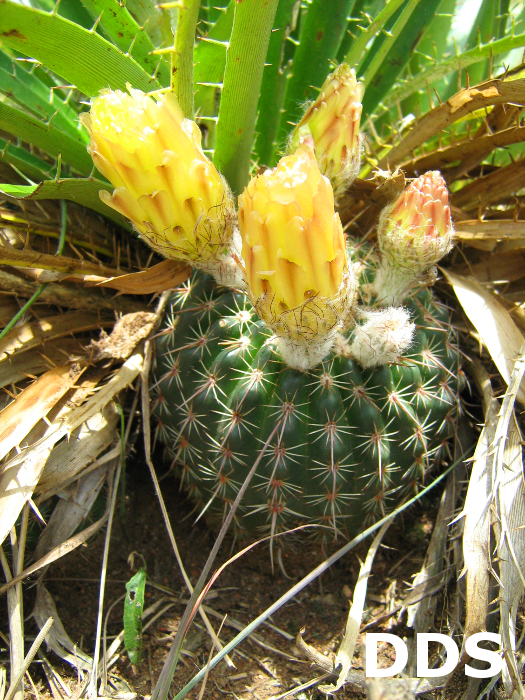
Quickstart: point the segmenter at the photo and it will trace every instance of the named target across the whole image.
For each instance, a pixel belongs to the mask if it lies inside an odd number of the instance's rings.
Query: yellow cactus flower
[[[277,166],[252,179],[239,199],[239,221],[246,283],[256,311],[280,339],[280,350],[289,365],[305,369],[317,364],[329,351],[337,332],[352,315],[357,291],[357,283],[347,257],[345,238],[339,217],[335,212],[333,192],[329,181],[320,173],[312,148],[299,148],[294,155],[283,157]]]
[[[448,191],[445,181],[438,171],[429,171],[412,182],[399,196],[395,202],[384,209],[381,215],[378,227],[378,241],[381,254],[381,264],[374,282],[375,292],[379,302],[399,304],[414,287],[433,285],[437,272],[435,266],[451,249],[454,232],[451,216]]]
[[[362,111],[361,101],[364,90],[363,84],[357,81],[355,71],[343,62],[327,78],[318,97],[308,108],[292,134],[288,147],[288,153],[292,152],[303,143],[311,145],[314,149],[321,172],[330,179],[336,197],[343,193],[359,173],[361,145],[359,130]]]
[[[166,93],[154,99],[138,90],[129,89],[129,95],[121,91],[104,90],[93,101],[90,112],[81,115],[81,120],[91,136],[89,151],[97,168],[116,188],[111,196],[106,190],[99,193],[102,201],[131,220],[138,232],[152,248],[168,258],[188,261],[197,264],[220,256],[232,235],[234,224],[234,206],[232,196],[224,180],[202,150],[200,130],[193,121],[185,119],[174,94]]]

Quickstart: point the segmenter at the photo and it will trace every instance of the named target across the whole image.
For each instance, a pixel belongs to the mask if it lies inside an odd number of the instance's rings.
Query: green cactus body
[[[236,534],[258,536],[279,532],[305,522],[323,525],[321,532],[352,537],[374,518],[380,517],[418,490],[430,468],[449,455],[459,408],[458,392],[463,381],[455,335],[447,310],[425,289],[406,302],[417,328],[414,342],[401,363],[365,370],[346,354],[348,345],[342,337],[329,357],[308,373],[290,369],[281,360],[268,329],[259,320],[245,295],[219,286],[209,276],[197,271],[186,285],[171,295],[163,329],[156,340],[156,367],[154,373],[154,413],[158,419],[157,436],[166,445],[185,489],[208,519],[222,521],[247,474],[268,440],[268,446],[234,519]]]

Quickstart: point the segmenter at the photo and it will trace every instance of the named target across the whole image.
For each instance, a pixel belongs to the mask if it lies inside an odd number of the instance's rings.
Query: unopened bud
[[[451,250],[454,231],[451,218],[447,186],[440,173],[436,171],[430,171],[413,181],[404,191],[393,204],[385,208],[381,215],[378,228],[378,240],[381,256],[381,263],[374,284],[374,289],[379,303],[399,304],[411,290],[418,287],[427,286],[435,281],[436,273],[435,265]]]
[[[292,134],[287,151],[291,153],[302,144],[309,144],[314,148],[320,171],[330,179],[336,197],[343,193],[359,173],[361,145],[359,130],[362,108],[361,101],[364,91],[363,84],[357,81],[355,71],[343,62],[327,78],[318,97],[308,108]]]

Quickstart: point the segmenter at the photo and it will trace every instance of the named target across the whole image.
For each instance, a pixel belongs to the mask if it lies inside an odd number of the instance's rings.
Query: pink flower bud
[[[393,204],[383,209],[378,226],[378,240],[381,253],[381,264],[374,285],[379,302],[399,304],[413,288],[434,283],[436,274],[435,265],[448,253],[452,246],[453,231],[447,186],[439,171],[430,171],[413,181],[404,191]]]

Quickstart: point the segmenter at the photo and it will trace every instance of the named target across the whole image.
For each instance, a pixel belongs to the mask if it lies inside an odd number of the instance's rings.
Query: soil
[[[204,690],[200,684],[187,694],[189,698],[231,698],[263,700],[280,697],[289,690],[324,675],[302,656],[294,640],[304,626],[304,640],[325,656],[333,657],[340,643],[360,565],[368,550],[369,540],[341,560],[271,617],[271,622],[282,634],[263,624],[257,631],[266,648],[250,640],[241,644],[232,656],[235,669],[221,663],[209,675]],[[126,523],[116,514],[113,530],[107,578],[105,610],[125,593],[125,584],[140,566],[145,566],[148,574],[145,608],[167,593],[154,586],[169,588],[176,602],[143,634],[142,660],[133,667],[123,649],[117,663],[111,668],[110,677],[120,697],[131,691],[142,696],[149,696],[166,659],[188,596],[166,532],[147,466],[141,458],[127,460]],[[220,638],[225,643],[238,633],[228,625],[231,619],[246,625],[323,560],[319,546],[303,537],[286,541],[282,561],[289,580],[278,567],[272,572],[267,542],[259,545],[226,568],[213,586],[206,603],[217,615],[210,618],[216,631],[222,626]],[[423,562],[442,488],[438,486],[431,496],[392,525],[375,560],[368,590],[364,622],[368,623],[383,615],[389,603],[400,602]],[[104,532],[54,564],[48,571],[44,584],[55,600],[59,616],[72,640],[91,656],[94,644]],[[160,482],[184,565],[194,584],[214,543],[214,535],[202,520],[194,524],[195,515],[172,474]],[[175,674],[172,689],[174,696],[210,658],[211,643],[198,615],[185,641],[186,652]],[[406,613],[402,611],[369,631],[388,631],[404,637],[412,634],[405,626]],[[49,660],[65,680],[73,697],[78,693],[77,673],[50,652]],[[108,620],[108,638],[121,632],[123,603],[114,606]],[[39,693],[50,697],[45,677],[33,665],[31,672]],[[219,555],[218,565],[230,558],[232,541],[226,541]],[[301,698],[327,697],[313,687],[297,695]],[[338,698],[359,698],[361,693],[345,688],[338,693]],[[439,594],[438,617],[446,610],[447,597]],[[26,611],[31,610],[31,586],[26,584]],[[160,452],[153,457],[160,474],[164,468]],[[343,545],[338,541],[328,553]],[[34,631],[28,621],[29,636]]]

